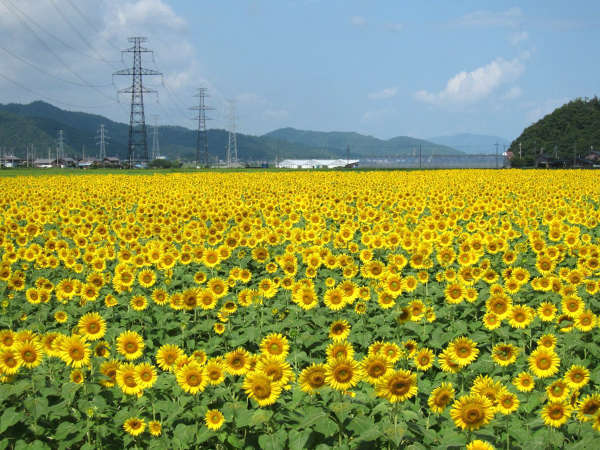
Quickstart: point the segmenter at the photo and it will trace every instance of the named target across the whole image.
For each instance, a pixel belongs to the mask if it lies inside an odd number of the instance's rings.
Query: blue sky
[[[238,130],[258,135],[283,126],[326,131],[355,131],[384,138],[402,135],[427,137],[465,132],[496,135],[513,140],[524,128],[572,98],[598,95],[600,79],[596,46],[599,41],[600,2],[586,1],[507,2],[499,1],[406,2],[353,0],[234,0],[210,1],[186,0],[0,0],[0,37],[3,43],[0,77],[0,102],[25,102],[41,97],[63,107],[107,115],[114,120],[128,122],[128,98],[122,97],[117,105],[115,90],[129,81],[119,77],[111,87],[111,72],[131,62],[119,60],[118,48],[126,48],[128,35],[148,36],[147,46],[155,51],[155,59],[144,60],[145,65],[164,72],[164,85],[158,79],[147,82],[159,91],[159,102],[153,97],[146,98],[147,119],[157,113],[159,122],[194,127],[191,121],[194,89],[208,86],[214,108],[210,127],[228,127],[228,100],[235,100]],[[25,61],[12,57],[6,50],[20,55]]]

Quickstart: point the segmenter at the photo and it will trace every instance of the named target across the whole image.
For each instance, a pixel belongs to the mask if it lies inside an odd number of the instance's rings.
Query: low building
[[[105,157],[102,162],[103,167],[120,168],[121,166],[121,162],[119,158],[117,157],[112,156],[110,157]]]
[[[359,160],[335,159],[285,159],[276,164],[276,168],[301,169],[323,169],[346,168],[353,168],[358,166]]]
[[[79,168],[86,169],[94,167],[98,167],[101,165],[101,161],[99,159],[95,158],[89,158],[84,160],[80,160],[77,164]]]
[[[51,168],[56,166],[56,160],[54,159],[40,158],[33,160],[33,166],[37,168]]]
[[[13,155],[4,155],[0,157],[0,164],[2,167],[9,168],[14,168],[19,166],[23,164],[25,160],[23,158],[17,157]]]

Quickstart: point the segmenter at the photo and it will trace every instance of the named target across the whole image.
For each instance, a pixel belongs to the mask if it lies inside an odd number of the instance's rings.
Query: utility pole
[[[236,121],[235,100],[228,100],[229,104],[229,116],[230,126],[228,135],[227,156],[227,167],[231,167],[232,162],[237,164],[238,160],[237,148],[236,125]]]
[[[131,85],[118,91],[119,94],[126,93],[131,93],[131,106],[129,132],[128,147],[128,153],[129,167],[132,167],[136,152],[141,160],[148,161],[148,153],[146,129],[143,98],[144,94],[153,93],[157,93],[157,91],[143,86],[143,75],[149,76],[154,75],[158,75],[163,76],[160,72],[142,67],[142,53],[152,53],[152,51],[140,45],[148,40],[144,37],[131,37],[127,40],[134,45],[126,50],[122,50],[122,53],[133,53],[133,67],[117,71],[112,76],[119,75],[132,76],[132,81]]]
[[[85,161],[85,145],[82,144],[82,161]]]
[[[522,159],[522,144],[523,143],[519,142],[519,159]]]
[[[197,94],[193,96],[199,98],[198,105],[190,108],[191,110],[198,111],[198,115],[193,120],[197,120],[196,153],[195,165],[198,169],[200,165],[200,159],[201,149],[204,153],[204,163],[206,168],[209,167],[208,144],[208,135],[206,125],[206,121],[211,119],[206,116],[206,111],[215,109],[206,105],[206,99],[208,96],[206,87],[197,88]]]
[[[499,143],[497,142],[494,144],[496,148],[496,169],[498,169],[498,149]]]
[[[51,146],[49,146],[48,149],[48,156],[47,158],[49,163],[50,163],[51,157]]]
[[[153,136],[152,145],[151,160],[155,160],[159,157],[160,151],[159,145],[158,130],[159,115],[157,114],[152,115],[153,123],[153,129],[152,138]]]
[[[104,124],[101,124],[96,137],[98,139],[97,144],[100,147],[99,152],[99,158],[102,163],[106,157],[106,142],[108,138]]]

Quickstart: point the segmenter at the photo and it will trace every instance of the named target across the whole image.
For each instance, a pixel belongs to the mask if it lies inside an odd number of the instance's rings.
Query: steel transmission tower
[[[159,141],[158,136],[158,123],[159,115],[155,114],[152,116],[153,120],[153,136],[152,147],[151,160],[155,160],[159,157],[160,153]]]
[[[57,144],[57,163],[58,165],[58,160],[64,158],[64,133],[62,129],[60,129],[59,131],[58,129]]]
[[[207,106],[205,101],[208,96],[207,92],[207,88],[202,87],[198,88],[198,92],[194,97],[199,98],[198,106],[191,107],[190,109],[198,112],[198,116],[193,119],[198,121],[196,148],[196,157],[195,164],[197,169],[199,167],[201,150],[204,150],[204,161],[205,167],[209,167],[208,142],[208,135],[206,125],[206,121],[211,119],[206,116],[206,111],[213,110],[215,109]]]
[[[131,107],[129,133],[128,148],[128,154],[129,166],[131,167],[136,154],[141,160],[148,161],[148,156],[147,140],[143,98],[144,94],[153,93],[157,93],[156,90],[146,88],[143,84],[143,75],[158,75],[163,76],[160,72],[142,67],[142,53],[152,53],[152,51],[140,45],[148,40],[144,37],[131,37],[127,40],[134,45],[126,50],[122,50],[122,53],[133,53],[133,67],[117,71],[113,75],[121,75],[132,76],[132,85],[118,91],[119,94],[126,93],[131,93]]]
[[[97,137],[98,141],[97,143],[100,147],[99,156],[100,161],[104,161],[107,155],[106,154],[106,142],[108,138],[104,124],[101,124],[98,133]]]
[[[233,161],[236,165],[238,161],[237,147],[236,126],[236,121],[235,100],[228,100],[229,104],[229,116],[230,126],[228,135],[227,156],[227,167],[231,167]]]

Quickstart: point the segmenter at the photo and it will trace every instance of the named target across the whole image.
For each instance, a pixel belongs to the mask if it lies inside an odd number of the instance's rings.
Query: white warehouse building
[[[277,163],[276,168],[301,169],[319,169],[323,168],[327,169],[340,168],[352,168],[358,166],[359,160],[335,159],[286,159]]]

